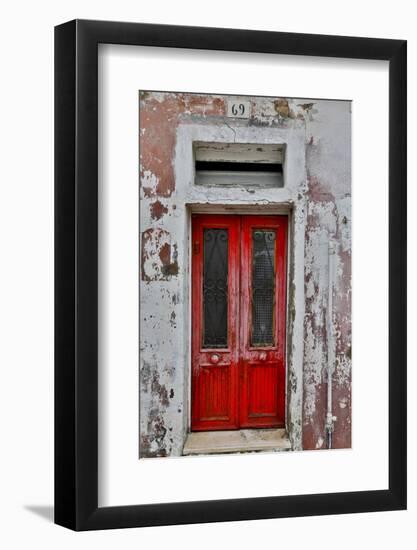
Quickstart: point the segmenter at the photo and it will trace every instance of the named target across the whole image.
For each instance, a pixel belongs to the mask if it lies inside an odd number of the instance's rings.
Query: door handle
[[[261,361],[265,361],[267,357],[267,353],[264,351],[262,352],[260,352],[259,356],[259,360]]]
[[[211,363],[216,364],[220,361],[220,356],[217,354],[212,354],[210,357],[210,359]]]

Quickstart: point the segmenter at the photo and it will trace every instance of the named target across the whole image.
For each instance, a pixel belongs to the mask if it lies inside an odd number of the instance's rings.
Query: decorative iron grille
[[[228,229],[204,229],[204,263],[203,286],[203,316],[204,320],[203,339],[203,348],[226,348],[228,344],[227,332],[228,330]]]
[[[252,235],[253,254],[252,277],[252,319],[251,342],[252,346],[272,346],[274,343],[274,319],[275,287],[275,241],[276,235],[274,230],[256,229]]]

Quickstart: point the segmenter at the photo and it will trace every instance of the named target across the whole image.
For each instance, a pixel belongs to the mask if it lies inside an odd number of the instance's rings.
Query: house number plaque
[[[242,118],[246,119],[250,118],[251,105],[250,101],[234,100],[227,100],[227,116],[233,118]]]

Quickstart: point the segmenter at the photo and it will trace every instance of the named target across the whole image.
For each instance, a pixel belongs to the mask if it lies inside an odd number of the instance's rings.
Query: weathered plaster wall
[[[337,418],[334,424],[333,447],[350,447],[351,443],[351,149],[350,102],[320,101],[312,106],[311,117],[306,117],[307,212],[305,267],[306,303],[305,322],[303,436],[303,448],[310,449],[326,446],[323,431],[323,412],[326,408],[327,372],[324,368],[328,351],[327,343],[328,257],[328,241],[330,236],[336,243],[334,287],[333,293],[335,369],[333,376],[333,415]]]
[[[188,294],[186,290],[189,276],[187,253],[187,219],[185,202],[178,197],[178,188],[174,170],[174,162],[177,128],[184,116],[192,113],[196,116],[208,116],[219,115],[224,105],[220,99],[202,98],[180,94],[163,94],[143,92],[140,97],[140,189],[141,273],[140,296],[140,456],[145,457],[177,455],[181,454],[188,421],[188,328],[185,320],[188,310]]]
[[[190,316],[189,291],[189,232],[191,211],[241,211],[258,207],[272,212],[289,211],[291,229],[288,315],[287,424],[294,449],[325,447],[327,343],[328,246],[329,237],[337,242],[334,311],[336,369],[333,377],[335,426],[334,447],[350,447],[350,367],[351,345],[350,320],[350,106],[349,102],[258,98],[253,100],[250,120],[227,119],[225,97],[185,94],[142,92],[140,98],[140,245],[141,249],[140,314],[140,457],[180,455],[189,423],[189,350]],[[194,185],[192,141],[210,141],[287,144],[284,171],[285,186],[281,189],[205,189]]]

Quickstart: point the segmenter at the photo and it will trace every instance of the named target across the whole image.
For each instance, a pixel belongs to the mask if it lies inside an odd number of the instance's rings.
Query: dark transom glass
[[[251,346],[270,346],[274,345],[274,318],[275,286],[275,243],[276,235],[275,230],[265,229],[255,229],[252,234],[253,257],[252,272],[252,319],[251,342]]]
[[[203,342],[203,348],[227,348],[228,314],[228,229],[204,229],[204,262],[203,285],[203,315],[204,319]]]

